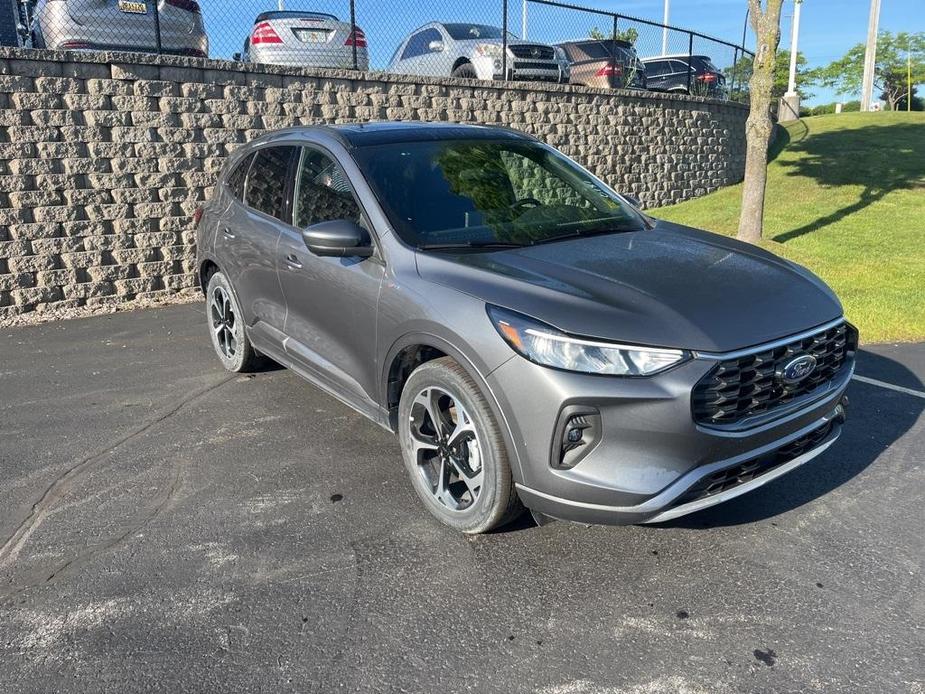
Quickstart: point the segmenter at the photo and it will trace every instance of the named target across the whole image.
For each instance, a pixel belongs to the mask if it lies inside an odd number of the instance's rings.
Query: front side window
[[[296,177],[293,198],[293,225],[301,229],[321,222],[346,219],[362,224],[362,215],[344,171],[331,157],[318,150],[305,147]]]
[[[269,216],[285,221],[285,212],[286,192],[289,170],[294,157],[298,155],[299,148],[291,146],[271,147],[259,150],[254,156],[254,160],[247,177],[245,201],[248,206]]]
[[[645,228],[645,219],[599,182],[558,151],[537,142],[460,140],[385,144],[358,148],[354,154],[398,235],[409,244],[420,247],[447,245],[478,246],[495,244],[530,245],[568,236],[639,230]]]

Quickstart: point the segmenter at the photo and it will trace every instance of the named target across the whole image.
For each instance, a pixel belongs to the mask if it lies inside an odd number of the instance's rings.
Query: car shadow
[[[855,129],[818,133],[808,137],[808,127],[805,133],[788,134],[789,139],[779,147],[788,146],[789,152],[801,154],[799,158],[780,162],[781,166],[789,169],[788,175],[812,178],[823,187],[834,188],[845,186],[863,187],[857,201],[808,223],[772,237],[774,241],[783,243],[824,228],[881,200],[887,193],[900,189],[910,189],[922,185],[921,156],[917,151],[922,134],[922,125],[917,123],[894,123],[889,125],[871,125]],[[776,140],[770,158],[780,151]]]
[[[769,519],[804,505],[838,488],[865,470],[888,448],[914,425],[925,408],[925,400],[853,380],[848,390],[849,401],[848,418],[840,438],[828,451],[780,478],[741,496],[711,508],[649,527],[653,529],[674,527],[696,529],[739,525]],[[917,390],[924,389],[920,379],[906,367],[891,359],[869,351],[861,351],[858,361],[861,374]]]

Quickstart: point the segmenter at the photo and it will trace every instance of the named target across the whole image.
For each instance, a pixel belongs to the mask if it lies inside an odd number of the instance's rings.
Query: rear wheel
[[[246,333],[241,311],[227,278],[220,272],[214,272],[209,279],[206,292],[206,312],[212,343],[217,355],[225,368],[233,372],[242,372],[251,371],[259,366],[260,356],[253,347]]]
[[[471,63],[463,63],[454,69],[451,74],[452,77],[471,79],[478,79],[478,76],[474,67]]]
[[[482,533],[504,524],[518,516],[523,510],[515,491],[506,449],[497,423],[486,400],[475,382],[454,360],[445,357],[425,363],[413,372],[404,386],[399,407],[399,435],[405,464],[415,489],[429,511],[446,525],[469,534]]]

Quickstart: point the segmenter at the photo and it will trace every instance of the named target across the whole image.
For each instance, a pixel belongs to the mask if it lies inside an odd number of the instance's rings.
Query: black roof
[[[476,125],[467,125],[451,123],[437,123],[416,121],[384,122],[341,124],[327,127],[349,146],[357,147],[406,142],[442,140],[496,140],[500,139],[523,140],[534,140],[531,136],[508,128]]]

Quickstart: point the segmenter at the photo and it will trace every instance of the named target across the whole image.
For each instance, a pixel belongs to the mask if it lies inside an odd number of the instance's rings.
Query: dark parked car
[[[514,517],[525,503],[536,515],[605,523],[658,522],[718,503],[772,480],[825,451],[839,435],[846,414],[842,396],[852,374],[857,337],[831,290],[811,273],[756,246],[650,218],[569,158],[528,136],[505,129],[445,124],[386,123],[289,129],[262,136],[231,156],[208,203],[196,213],[198,264],[212,342],[222,365],[234,372],[252,369],[265,354],[398,435],[410,480],[426,507],[443,522],[466,533],[484,532]]]
[[[645,66],[639,58],[632,43],[621,40],[607,40],[587,39],[556,44],[565,54],[571,66],[570,83],[584,86],[604,88],[631,88],[646,89],[646,75]]]
[[[663,56],[644,59],[648,89],[656,91],[691,93],[695,95],[717,98],[724,98],[726,93],[726,79],[708,56],[702,55],[690,56],[686,55]]]

